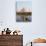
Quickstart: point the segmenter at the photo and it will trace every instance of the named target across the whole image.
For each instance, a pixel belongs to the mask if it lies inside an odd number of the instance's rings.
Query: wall
[[[33,12],[32,19],[33,23],[32,21],[32,32],[34,32],[34,35],[33,33],[32,38],[36,38],[41,37],[45,38],[46,34],[46,0],[33,0],[32,5]]]

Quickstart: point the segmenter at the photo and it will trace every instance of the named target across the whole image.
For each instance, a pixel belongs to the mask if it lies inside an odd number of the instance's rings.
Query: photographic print
[[[32,22],[32,1],[17,1],[16,4],[16,22]]]

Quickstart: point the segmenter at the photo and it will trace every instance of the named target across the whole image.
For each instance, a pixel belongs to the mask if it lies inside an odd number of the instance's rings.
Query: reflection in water
[[[32,20],[32,16],[21,16],[17,15],[16,17],[16,21],[19,22],[31,22]]]
[[[32,46],[46,46],[46,43],[33,43]]]

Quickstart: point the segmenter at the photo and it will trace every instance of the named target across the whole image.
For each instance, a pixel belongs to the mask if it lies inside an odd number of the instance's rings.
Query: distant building
[[[28,10],[24,8],[22,8],[22,10],[21,8],[19,12],[17,9],[16,13],[17,15],[24,16],[31,16],[32,14],[32,10],[28,9]]]
[[[23,8],[21,9],[16,11],[16,21],[19,22],[32,22],[32,10]]]
[[[0,35],[0,46],[23,46],[23,35],[10,35],[11,31],[7,28],[7,30],[5,31],[3,31],[2,30],[2,35]],[[6,35],[3,34],[5,32],[6,32]]]

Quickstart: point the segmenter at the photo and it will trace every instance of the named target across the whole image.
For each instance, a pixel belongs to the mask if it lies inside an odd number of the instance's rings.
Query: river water
[[[22,21],[23,23],[24,19],[24,16],[21,16],[17,15],[16,17],[16,21],[19,21],[17,22]],[[32,16],[26,16],[25,19],[27,18],[28,19],[26,20],[31,22],[32,20]]]
[[[33,43],[32,46],[46,46],[46,43]]]

